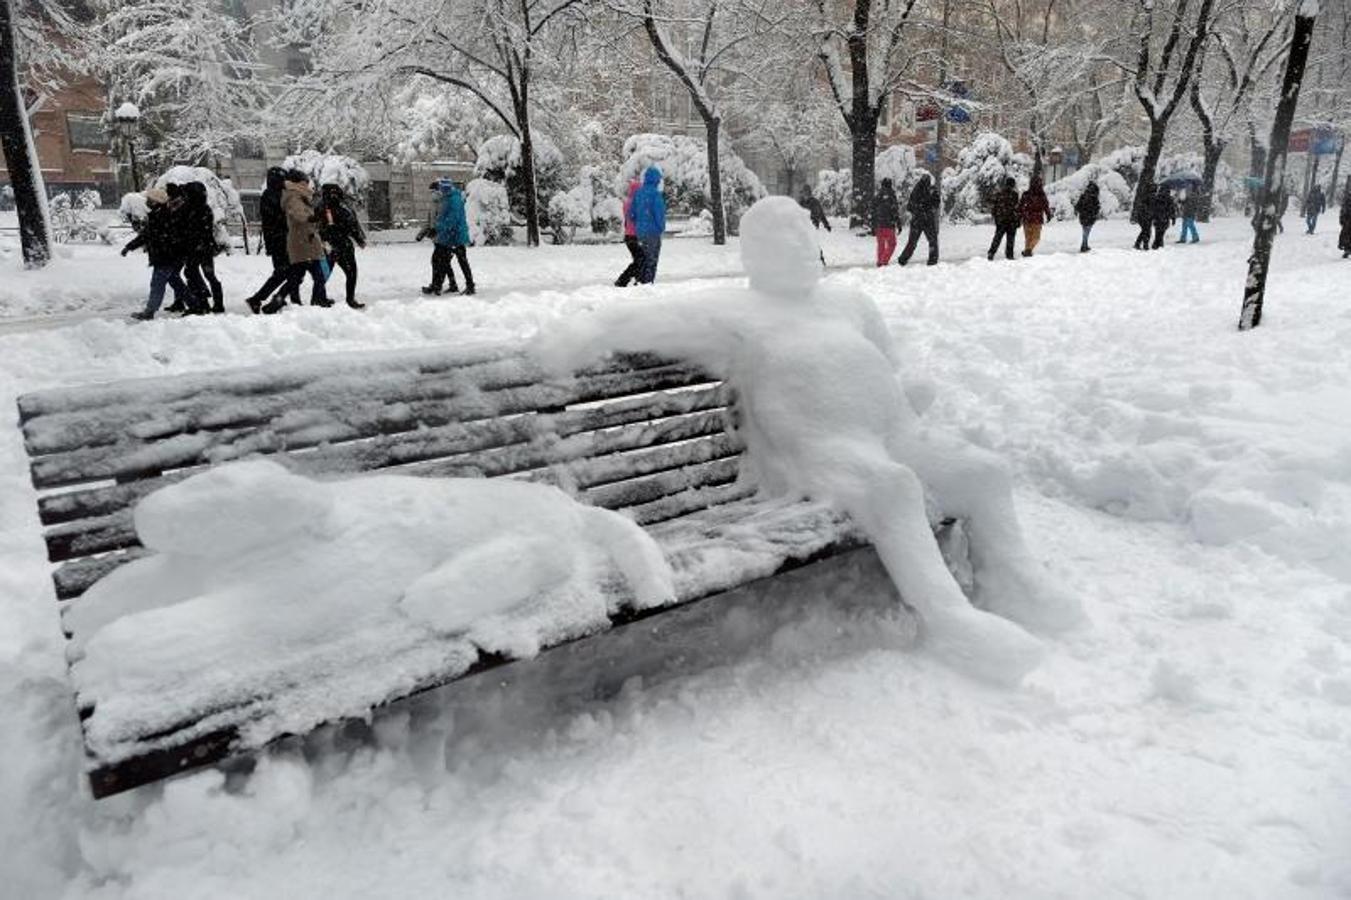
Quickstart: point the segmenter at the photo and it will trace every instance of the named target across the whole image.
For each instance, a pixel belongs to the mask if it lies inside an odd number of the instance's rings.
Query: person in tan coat
[[[313,191],[306,175],[298,170],[291,170],[285,175],[281,203],[287,226],[287,252],[290,266],[285,294],[294,294],[308,272],[312,279],[311,305],[325,307],[333,305],[326,295],[324,262],[326,256],[319,230],[320,217],[313,204]],[[284,305],[280,296],[263,309],[264,314],[278,312]]]

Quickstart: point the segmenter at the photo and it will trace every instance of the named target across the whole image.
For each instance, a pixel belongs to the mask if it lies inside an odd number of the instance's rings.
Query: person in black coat
[[[133,314],[133,318],[144,320],[152,319],[161,306],[166,287],[172,287],[175,297],[175,304],[182,308],[188,299],[189,291],[179,272],[183,264],[183,249],[173,216],[168,206],[169,200],[167,192],[156,187],[145,191],[148,211],[147,219],[137,234],[121,251],[122,256],[141,248],[145,248],[152,268],[152,276],[147,304],[144,310]]]
[[[355,309],[365,308],[355,298],[358,269],[353,245],[366,249],[366,238],[355,213],[344,202],[345,197],[341,187],[335,184],[326,184],[321,187],[320,215],[320,235],[329,247],[328,260],[330,267],[342,268],[346,281],[346,301],[348,306]]]
[[[280,167],[272,167],[267,170],[265,188],[260,197],[259,212],[264,248],[272,263],[273,272],[265,282],[246,302],[254,313],[260,312],[262,305],[273,293],[288,290],[290,303],[300,305],[301,301],[298,289],[289,289],[288,276],[290,265],[287,247],[287,222],[281,203],[286,170]]]
[[[897,245],[896,232],[900,218],[900,208],[891,179],[883,178],[874,199],[873,224],[877,247],[877,263],[879,267],[888,265]]]
[[[799,205],[808,210],[812,225],[818,231],[823,225],[829,233],[832,229],[821,202],[814,195],[809,186],[804,186],[799,197]],[[823,250],[819,250],[819,254],[822,267],[826,266]]]
[[[1325,211],[1327,206],[1326,197],[1320,185],[1314,184],[1305,202],[1304,211],[1307,229],[1306,234],[1314,235],[1319,216]]]
[[[1338,248],[1343,250],[1343,258],[1351,257],[1351,177],[1349,176],[1343,193],[1339,219],[1340,228]]]
[[[1082,229],[1081,253],[1090,252],[1089,239],[1093,226],[1100,217],[1101,213],[1100,187],[1096,181],[1090,181],[1074,204],[1074,209]]]
[[[1170,190],[1163,186],[1159,186],[1156,190],[1150,205],[1150,218],[1153,228],[1154,238],[1150,249],[1158,249],[1162,247],[1167,230],[1177,221],[1177,207]]]
[[[1019,195],[1014,177],[1007,177],[992,199],[991,209],[996,230],[986,258],[993,261],[1002,240],[1005,244],[1005,255],[1007,259],[1014,259],[1014,241],[1022,219],[1019,210]]]
[[[928,249],[927,265],[936,265],[939,258],[938,229],[939,209],[942,193],[934,187],[932,176],[927,172],[920,172],[918,181],[912,189],[906,205],[910,218],[910,226],[908,240],[898,260],[898,264],[902,266],[906,265],[914,252],[921,234],[925,237]]]
[[[182,216],[185,246],[185,279],[197,300],[196,311],[210,311],[218,314],[224,312],[222,287],[214,271],[214,257],[219,251],[216,239],[214,214],[208,202],[206,186],[198,181],[183,185],[184,204]]]

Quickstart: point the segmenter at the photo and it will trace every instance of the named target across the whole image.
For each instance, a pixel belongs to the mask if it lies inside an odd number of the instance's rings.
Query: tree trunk
[[[1151,130],[1132,207],[1131,222],[1142,223],[1149,217],[1148,204],[1154,192],[1155,182],[1155,175],[1165,140],[1167,123],[1158,120],[1151,122]]]
[[[29,268],[43,267],[50,259],[50,230],[45,189],[20,88],[17,65],[17,45],[12,0],[0,0],[0,141],[17,210],[22,252],[25,266]]]
[[[727,235],[725,211],[722,195],[719,140],[720,134],[720,118],[714,116],[705,119],[707,164],[709,181],[709,200],[713,221],[713,241],[715,245],[725,245]]]
[[[1297,16],[1279,102],[1273,126],[1262,194],[1262,204],[1256,215],[1256,233],[1245,290],[1239,325],[1240,330],[1249,330],[1261,324],[1265,288],[1274,238],[1277,230],[1276,192],[1283,188],[1290,131],[1297,104],[1314,28],[1316,12],[1305,13],[1303,6]]]
[[[1215,180],[1219,163],[1226,145],[1223,141],[1206,142],[1204,149],[1204,166],[1202,176],[1202,204],[1200,216],[1200,222],[1209,222],[1213,211],[1213,196]]]
[[[874,195],[875,161],[876,149],[875,118],[864,116],[868,120],[852,132],[851,172],[852,176],[850,227],[855,228],[864,227],[871,230]]]
[[[540,246],[539,204],[533,153],[533,146],[528,108],[523,98],[516,108],[516,116],[520,132],[521,150],[521,174],[525,187],[525,211],[527,234],[527,245],[533,247]]]

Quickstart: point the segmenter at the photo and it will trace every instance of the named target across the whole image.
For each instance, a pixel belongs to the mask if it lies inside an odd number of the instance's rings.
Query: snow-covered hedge
[[[510,135],[495,135],[482,142],[478,148],[474,172],[478,178],[506,185],[511,210],[520,220],[525,218],[526,184],[520,173],[522,157],[520,140]],[[566,188],[564,160],[556,145],[545,135],[536,132],[532,137],[536,189],[543,226],[549,227],[549,198]]]
[[[510,205],[506,188],[503,184],[483,178],[475,178],[465,186],[466,217],[468,221],[472,241],[476,246],[507,244],[512,240]]]
[[[977,135],[971,144],[959,151],[956,167],[944,170],[942,184],[946,214],[953,220],[970,220],[989,212],[994,193],[1007,177],[1015,178],[1020,190],[1026,187],[1032,168],[1032,160],[1025,154],[1015,153],[1010,142],[1001,135],[991,132],[982,132]]]
[[[1090,181],[1099,183],[1101,216],[1107,218],[1121,211],[1129,211],[1132,197],[1132,188],[1121,175],[1099,163],[1089,163],[1067,176],[1047,186],[1046,191],[1056,218],[1060,220],[1075,219],[1074,204]]]
[[[623,144],[624,162],[614,183],[614,193],[622,194],[631,180],[640,177],[649,166],[656,166],[663,172],[663,191],[670,209],[674,214],[694,216],[709,206],[709,180],[705,142],[687,136],[643,133],[630,136]],[[720,155],[723,201],[730,228],[733,232],[742,212],[767,193],[758,178],[733,151],[724,148]]]
[[[306,150],[300,153],[289,156],[281,163],[281,167],[287,169],[297,169],[305,173],[316,187],[334,183],[343,190],[344,194],[358,204],[362,203],[371,180],[369,174],[361,164],[351,157],[337,154],[326,154],[316,150]]]

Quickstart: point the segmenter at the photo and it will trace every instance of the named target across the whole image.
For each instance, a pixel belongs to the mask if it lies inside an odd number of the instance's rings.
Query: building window
[[[70,146],[72,150],[81,150],[107,152],[111,143],[102,116],[89,114],[67,113],[66,118]]]

